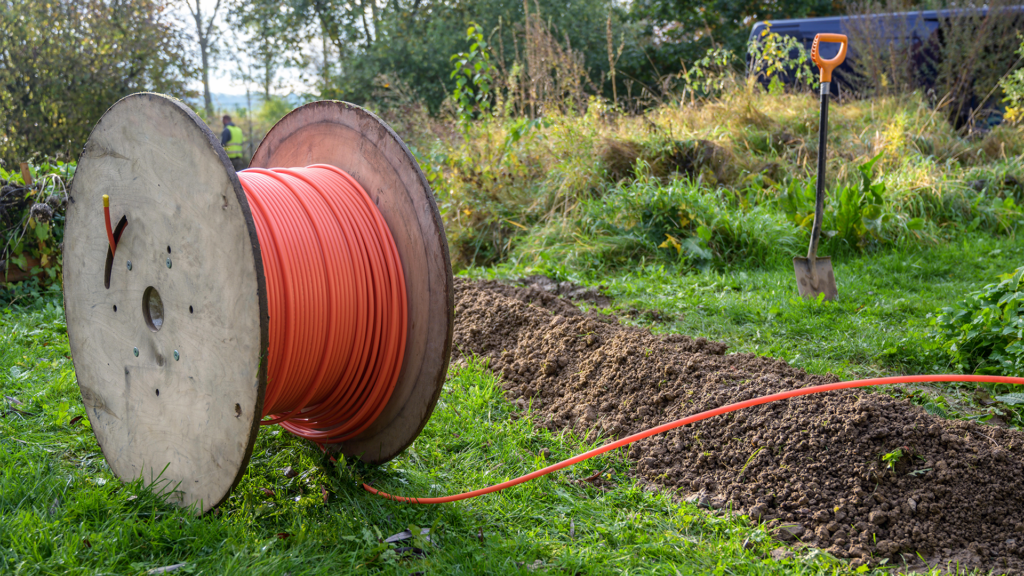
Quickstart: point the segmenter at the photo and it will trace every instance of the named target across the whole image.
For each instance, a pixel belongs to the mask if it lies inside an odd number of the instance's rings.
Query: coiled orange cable
[[[304,168],[250,169],[237,173],[252,211],[263,260],[269,312],[269,341],[266,393],[262,425],[279,424],[292,433],[321,444],[340,442],[354,437],[371,425],[391,397],[404,357],[408,311],[404,276],[395,242],[379,210],[360,185],[344,171],[324,164]]]

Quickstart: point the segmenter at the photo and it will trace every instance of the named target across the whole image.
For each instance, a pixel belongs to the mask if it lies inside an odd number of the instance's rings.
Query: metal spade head
[[[837,288],[832,265],[829,257],[816,257],[813,271],[810,259],[805,257],[794,257],[793,260],[798,289],[800,296],[806,299],[817,298],[819,294],[824,294],[824,300],[835,300],[838,295]]]

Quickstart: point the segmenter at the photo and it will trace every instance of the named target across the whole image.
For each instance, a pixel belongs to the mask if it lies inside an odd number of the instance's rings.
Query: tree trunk
[[[323,64],[323,86],[321,90],[321,94],[326,92],[330,83],[330,68],[328,34],[327,33],[326,28],[321,22],[322,34]]]
[[[203,89],[205,109],[208,120],[212,121],[214,113],[211,95],[209,85],[209,59],[208,42],[205,37],[200,37],[200,45],[202,68]]]
[[[366,15],[366,7],[364,1],[361,1],[356,4],[359,8],[361,21],[363,26],[366,39],[366,45],[367,49],[372,48],[373,40],[367,20]],[[371,0],[372,2],[376,0]]]
[[[212,36],[214,22],[222,0],[217,0],[208,22],[204,22],[201,6],[202,0],[195,0],[195,8],[193,9],[190,1],[186,0],[185,4],[196,24],[196,33],[200,49],[205,111],[210,121],[214,113],[209,84],[210,58],[214,42]]]
[[[274,65],[272,56],[268,53],[264,53],[262,89],[263,90],[264,102],[268,102],[270,99],[270,93],[274,75]]]

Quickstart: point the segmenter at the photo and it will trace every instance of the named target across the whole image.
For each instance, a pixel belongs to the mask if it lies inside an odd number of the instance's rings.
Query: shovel
[[[821,86],[820,97],[819,143],[818,150],[815,212],[807,257],[794,257],[793,261],[799,294],[806,299],[816,298],[823,294],[825,300],[835,300],[838,295],[832,264],[829,257],[818,257],[817,250],[822,226],[825,189],[826,153],[828,125],[828,110],[830,86],[832,71],[844,61],[847,51],[848,41],[846,36],[841,34],[822,33],[816,35],[811,50],[812,59],[820,69]],[[833,59],[825,60],[820,55],[818,45],[823,42],[841,43],[839,52]]]

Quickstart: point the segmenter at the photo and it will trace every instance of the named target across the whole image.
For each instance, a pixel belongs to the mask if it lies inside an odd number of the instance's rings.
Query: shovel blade
[[[817,298],[820,294],[824,294],[824,299],[831,301],[837,299],[838,293],[833,268],[829,257],[816,257],[817,284],[814,285],[809,258],[795,256],[793,260],[799,295],[806,299]]]

